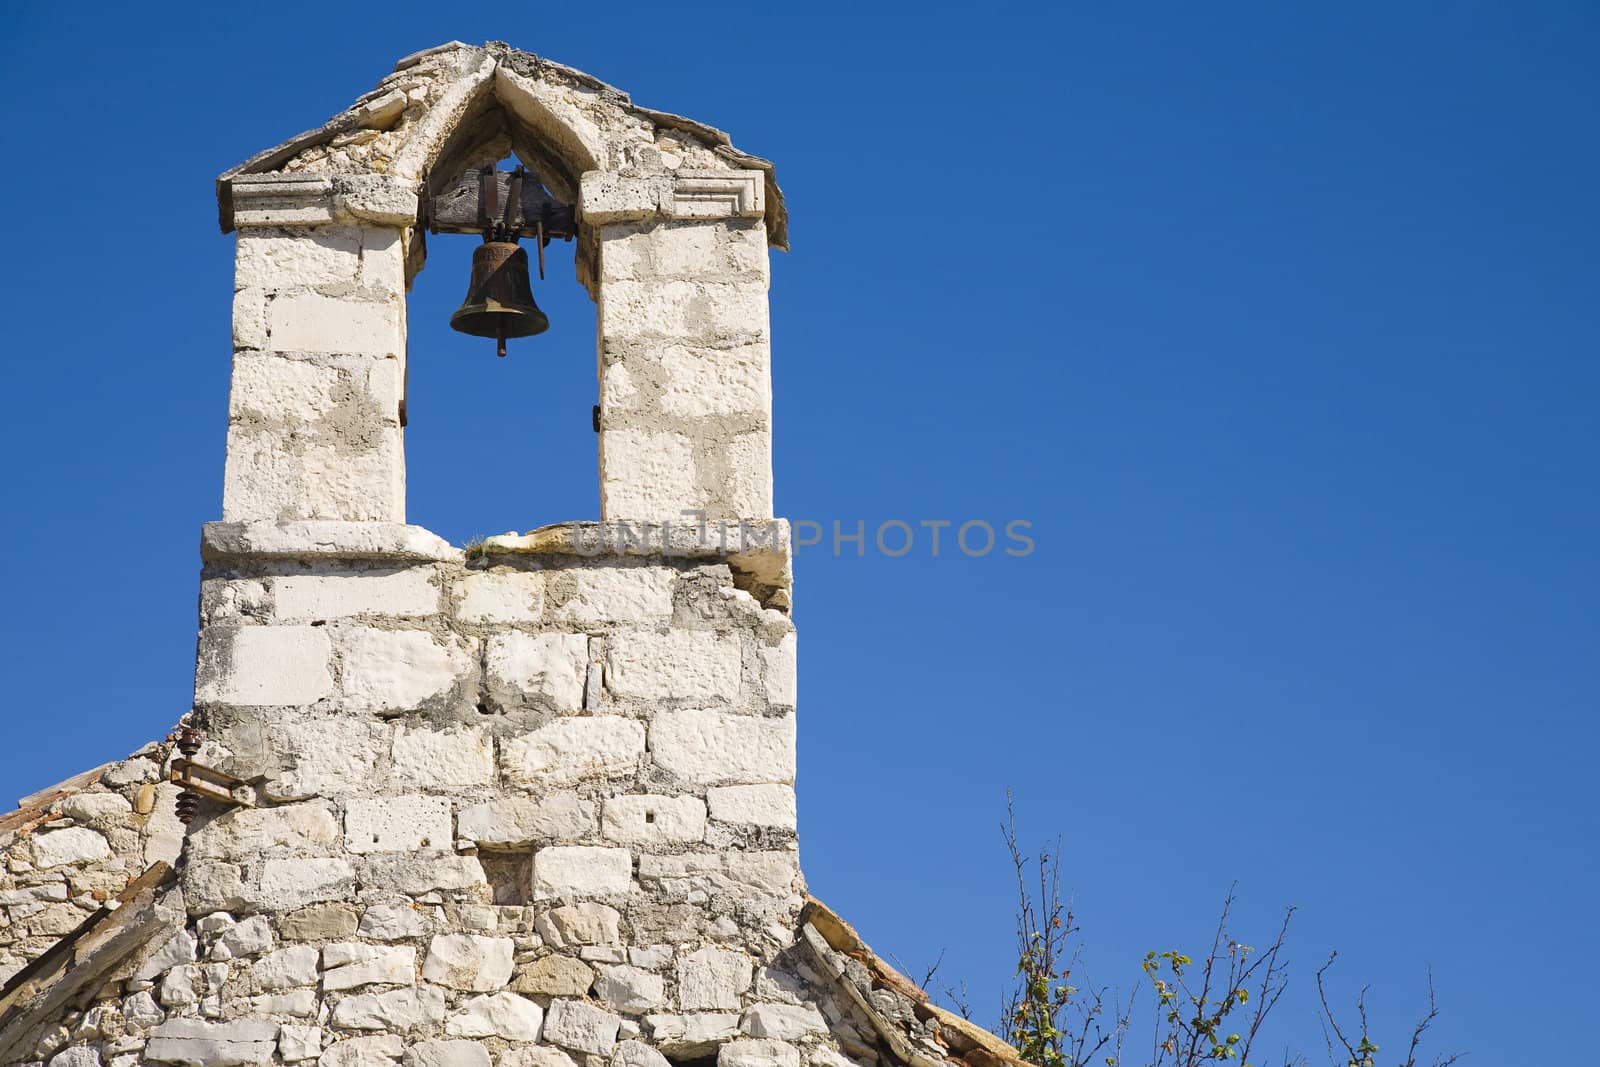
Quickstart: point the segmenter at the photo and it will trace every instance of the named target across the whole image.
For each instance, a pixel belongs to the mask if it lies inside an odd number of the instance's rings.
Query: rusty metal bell
[[[506,356],[506,339],[537,335],[549,329],[548,319],[535,302],[531,289],[528,253],[514,241],[486,240],[473,253],[471,282],[464,303],[451,315],[450,324],[453,329],[473,336],[492,337],[497,340],[497,356]]]

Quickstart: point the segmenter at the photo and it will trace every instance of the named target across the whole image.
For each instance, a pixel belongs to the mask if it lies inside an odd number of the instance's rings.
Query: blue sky
[[[233,241],[216,232],[212,177],[255,151],[320,122],[377,81],[400,55],[447,40],[505,39],[624,86],[640,103],[710,121],[777,165],[793,216],[794,251],[773,262],[778,513],[825,524],[1026,519],[1037,549],[1025,558],[915,549],[902,558],[807,548],[800,555],[802,855],[813,889],[908,965],[946,954],[941,979],[966,983],[987,1018],[1013,963],[1007,866],[997,828],[1011,786],[1027,841],[1061,838],[1096,980],[1130,986],[1145,950],[1201,946],[1229,883],[1240,882],[1239,932],[1261,941],[1283,905],[1301,907],[1290,942],[1298,972],[1272,1036],[1321,1056],[1309,974],[1336,947],[1341,991],[1369,981],[1380,1043],[1397,1049],[1434,969],[1443,1010],[1436,1048],[1471,1050],[1475,1063],[1568,1062],[1587,1046],[1595,923],[1600,501],[1596,281],[1600,11],[1588,4],[1030,4],[699,8],[469,5],[119,5],[10,3],[0,30],[11,211],[0,283],[10,404],[0,427],[6,478],[3,650],[8,710],[0,783],[19,796],[158,736],[190,700],[200,524],[219,515]],[[503,361],[444,325],[464,289],[469,245],[439,241],[413,295],[409,516],[453,540],[596,514],[592,308],[560,258],[538,296],[554,327]]]

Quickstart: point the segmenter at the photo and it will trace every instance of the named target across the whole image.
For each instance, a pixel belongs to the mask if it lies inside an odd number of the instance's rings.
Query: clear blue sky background
[[[1011,785],[1028,841],[1062,836],[1096,978],[1128,986],[1146,949],[1201,945],[1229,882],[1242,883],[1241,932],[1262,941],[1282,905],[1302,907],[1291,944],[1300,969],[1275,1034],[1321,1055],[1309,973],[1336,946],[1342,991],[1370,980],[1380,1040],[1395,1050],[1435,967],[1443,1010],[1438,1043],[1487,1064],[1572,1062],[1592,1051],[1597,774],[1597,223],[1600,12],[1588,3],[763,5],[118,4],[7,3],[0,25],[6,168],[4,538],[6,739],[0,781],[17,796],[160,736],[190,699],[200,523],[218,517],[228,372],[232,240],[217,233],[211,179],[224,168],[339,111],[408,52],[449,39],[504,39],[607,78],[647,105],[712,121],[776,164],[793,213],[794,253],[774,257],[778,512],[802,520],[1029,519],[1038,548],[1029,558],[803,553],[798,561],[803,857],[813,886],[883,950],[968,983],[986,1016],[1011,968],[1009,878],[997,829]],[[556,326],[505,361],[444,325],[464,290],[470,239],[438,240],[412,299],[410,517],[454,540],[596,514],[592,308],[562,258],[539,295]]]

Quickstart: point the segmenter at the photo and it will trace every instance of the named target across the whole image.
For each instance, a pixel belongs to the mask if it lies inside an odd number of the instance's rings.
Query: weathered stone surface
[[[341,634],[342,677],[341,686],[343,707],[346,711],[395,712],[416,710],[447,695],[471,670],[472,662],[465,648],[453,641],[443,645],[425,630],[389,631],[357,626]]]
[[[537,622],[541,615],[544,596],[544,575],[539,572],[513,571],[471,572],[453,588],[459,601],[458,618],[467,623],[504,623]]]
[[[503,747],[502,766],[508,782],[514,785],[549,787],[572,784],[586,779],[630,775],[636,772],[645,749],[645,726],[636,720],[612,715],[560,718],[528,734],[509,740]]]
[[[593,833],[596,825],[596,804],[571,792],[557,792],[537,797],[505,797],[464,808],[457,816],[458,837],[484,845],[507,847],[529,846],[537,842],[556,842],[577,840]]]
[[[737,698],[741,684],[742,654],[738,639],[705,631],[671,630],[664,634],[632,631],[614,634],[608,647],[607,684],[620,697],[654,701],[673,700],[701,705],[707,703],[731,703]]]
[[[127,799],[116,793],[79,793],[63,799],[53,806],[57,814],[80,822],[93,823],[117,822],[133,812],[133,807]]]
[[[409,896],[419,896],[437,890],[450,891],[463,890],[485,885],[486,879],[481,863],[476,857],[437,852],[419,852],[412,854],[374,854],[366,858],[363,867],[363,884],[369,887],[397,892]]]
[[[275,578],[272,583],[274,618],[282,623],[338,619],[356,616],[421,617],[435,614],[439,611],[440,595],[428,568],[412,568],[388,573],[376,572],[329,575],[296,575]]]
[[[599,999],[615,1011],[632,1014],[637,1014],[658,1009],[665,1003],[665,981],[659,976],[640,968],[625,964],[601,967],[599,979],[594,983],[594,990]]]
[[[280,296],[269,305],[267,322],[273,352],[327,352],[395,357],[403,354],[404,329],[401,305],[336,298],[305,292]]]
[[[530,708],[558,713],[575,712],[582,709],[584,688],[588,667],[588,637],[581,634],[550,633],[533,635],[519,632],[496,634],[489,639],[485,663],[488,692],[497,706],[508,709]]]
[[[721,1047],[718,1052],[717,1067],[800,1067],[800,1054],[798,1048],[781,1041],[756,1039],[731,1041]]]
[[[608,840],[624,844],[652,845],[667,842],[683,843],[700,841],[704,838],[706,822],[706,803],[696,797],[640,794],[610,798],[603,804],[602,835]]]
[[[339,841],[338,824],[329,805],[323,801],[316,801],[272,807],[238,808],[226,811],[193,834],[190,849],[193,857],[233,860],[249,859],[271,851],[321,851]]]
[[[411,852],[423,849],[447,847],[453,840],[451,804],[447,797],[403,796],[350,800],[345,816],[346,848],[353,853],[384,852]]]
[[[487,1049],[474,1041],[450,1040],[434,1040],[421,1042],[409,1048],[404,1058],[405,1067],[490,1067],[491,1061]]]
[[[513,966],[514,944],[510,938],[492,938],[474,935],[459,934],[435,936],[432,940],[423,971],[424,980],[457,989],[478,992],[489,992],[501,989],[510,981]]]
[[[149,1061],[181,1064],[187,1067],[240,1067],[247,1064],[269,1063],[275,1053],[279,1027],[277,1023],[264,1020],[244,1020],[222,1023],[211,1023],[196,1019],[170,1019],[152,1031],[144,1055]]]
[[[795,770],[795,724],[793,715],[770,718],[694,709],[664,711],[657,715],[650,728],[650,750],[657,765],[685,782],[707,785],[793,783]]]
[[[600,1055],[609,1055],[615,1047],[622,1019],[584,1002],[572,1000],[557,999],[552,1001],[546,1017],[543,1035],[545,1041],[573,1050]]]
[[[494,743],[488,735],[469,728],[447,730],[411,729],[401,725],[396,728],[391,751],[393,777],[402,784],[439,790],[460,789],[488,785],[494,781],[496,770]]]
[[[283,723],[276,731],[276,747],[284,754],[289,765],[281,771],[269,775],[263,789],[268,799],[282,801],[321,796],[337,796],[368,789],[374,778],[376,765],[388,742],[388,728],[383,723],[336,715],[308,721]]]
[[[704,947],[680,959],[678,963],[679,1007],[687,1011],[710,1010],[738,1010],[742,996],[749,987],[753,977],[753,960],[743,952],[713,947]]]
[[[408,1032],[420,1028],[435,1026],[444,1021],[446,1009],[444,991],[434,987],[423,986],[398,989],[376,994],[360,994],[344,997],[335,1008],[332,1017],[334,1025],[350,1029],[385,1030]]]
[[[619,1043],[612,1056],[610,1067],[670,1067],[669,1062],[662,1054],[644,1042],[636,1040],[624,1040]]]
[[[259,955],[270,950],[274,944],[274,934],[269,920],[263,916],[255,916],[231,927],[218,938],[210,954],[211,960],[222,960]]]
[[[536,901],[566,898],[603,898],[625,895],[633,889],[633,860],[629,850],[588,846],[554,846],[535,852],[533,867],[533,894]]]
[[[319,952],[315,946],[302,945],[281,949],[268,955],[253,966],[252,973],[258,986],[265,992],[274,992],[317,984]]]
[[[359,943],[340,943],[325,946],[323,950],[324,988],[330,992],[374,984],[410,985],[416,981],[416,949],[411,946],[378,946]]]
[[[764,687],[768,703],[776,706],[795,707],[797,699],[796,635],[791,632],[783,636],[777,648],[763,648],[760,653],[763,663]]]
[[[285,911],[320,902],[344,899],[353,895],[355,888],[354,868],[347,860],[336,858],[297,858],[293,859],[270,859],[263,862],[257,883],[247,895],[248,901],[257,907],[272,911]]]
[[[333,903],[317,905],[283,916],[279,921],[279,930],[288,940],[319,942],[349,938],[356,932],[357,922],[356,910],[348,904]]]
[[[826,1023],[819,1011],[810,1005],[762,1004],[753,1006],[746,1011],[741,1021],[741,1029],[754,1037],[788,1041],[802,1039],[808,1035],[826,1032]]]
[[[474,997],[463,1003],[460,1010],[449,1019],[446,1025],[446,1033],[453,1037],[476,1038],[500,1037],[507,1040],[531,1042],[538,1040],[544,1017],[543,1009],[533,1001],[509,991],[496,994]]]
[[[48,1062],[49,1067],[102,1067],[103,1061],[98,1050],[87,1046],[75,1046],[64,1050],[51,1057]]]
[[[367,909],[360,919],[359,932],[363,937],[379,941],[393,941],[423,936],[428,925],[413,905],[404,904],[392,905],[375,905]]]
[[[281,1027],[279,1037],[279,1057],[286,1063],[296,1063],[318,1058],[321,1054],[323,1037],[321,1027],[293,1024],[286,1024]]]
[[[594,983],[595,975],[590,965],[580,960],[566,955],[553,954],[538,959],[521,970],[512,982],[511,988],[517,992],[541,995],[567,997],[584,997]]]
[[[646,1017],[645,1022],[658,1048],[667,1055],[690,1057],[705,1054],[724,1042],[738,1036],[740,1017],[732,1013],[695,1013],[678,1015],[654,1015]]]
[[[512,1047],[501,1053],[498,1058],[498,1067],[576,1067],[576,1062],[563,1050],[547,1045],[531,1046]]]
[[[324,629],[305,626],[250,626],[219,630],[213,642],[209,631],[202,641],[201,661],[197,673],[197,701],[242,705],[299,705],[312,703],[332,695],[333,679],[329,666],[331,647]]]
[[[571,587],[562,589],[560,600],[553,598],[548,608],[553,620],[585,626],[594,626],[618,623],[645,624],[666,622],[672,614],[672,597],[676,576],[671,569],[645,566],[598,566],[574,571],[566,576]]]
[[[134,975],[135,980],[142,982],[153,981],[175,966],[192,962],[197,959],[197,939],[187,930],[178,930],[141,964]]]
[[[328,1047],[319,1059],[319,1067],[397,1067],[399,1060],[405,1049],[405,1044],[400,1037],[392,1035],[370,1037],[359,1037],[339,1042]]]
[[[620,913],[615,909],[605,904],[587,901],[581,903],[559,907],[541,915],[536,921],[536,927],[545,940],[555,947],[602,945],[609,946],[619,944]]]
[[[761,784],[712,788],[706,793],[710,816],[713,820],[735,824],[795,830],[797,823],[795,796],[792,786],[777,784]]]
[[[102,834],[83,827],[70,827],[41,833],[35,836],[32,843],[33,862],[38,867],[47,869],[68,865],[84,865],[108,858],[111,854],[111,848]]]

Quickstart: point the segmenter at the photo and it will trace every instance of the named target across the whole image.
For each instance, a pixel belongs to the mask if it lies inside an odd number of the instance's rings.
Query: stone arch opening
[[[572,69],[497,45],[475,48],[454,44],[409,57],[345,114],[224,174],[218,185],[224,228],[240,230],[235,313],[235,371],[224,500],[224,520],[275,523],[309,520],[404,523],[407,478],[404,429],[411,415],[412,355],[423,330],[410,294],[430,247],[419,221],[438,192],[474,165],[515,156],[574,209],[576,238],[571,269],[594,302],[597,334],[599,510],[602,521],[682,521],[686,513],[714,520],[771,518],[770,379],[766,297],[768,243],[784,244],[784,214],[768,163],[735,151],[724,134],[687,119],[634,106],[625,94]],[[522,529],[553,514],[529,515],[537,472],[551,467],[535,458],[526,477],[508,476],[506,524]],[[458,301],[464,274],[423,284],[440,299]],[[581,439],[587,405],[574,403],[553,425],[572,425]],[[568,456],[560,471],[594,470]],[[455,406],[472,421],[470,397]],[[456,449],[471,459],[471,438]],[[440,512],[461,515],[459,501]]]

